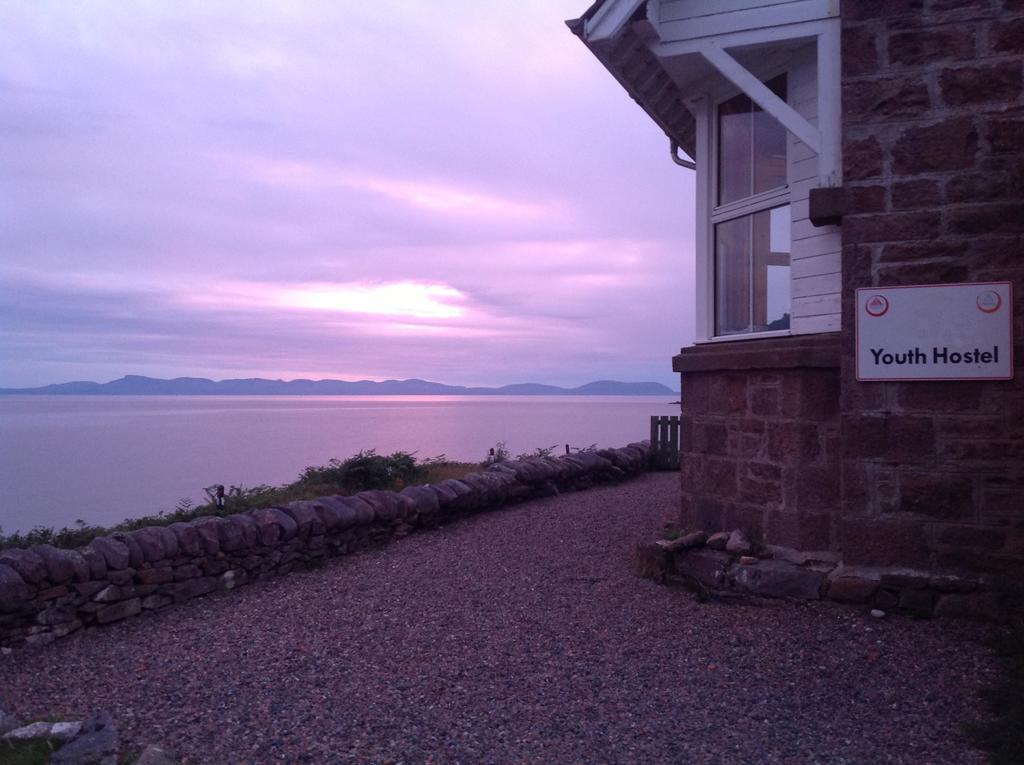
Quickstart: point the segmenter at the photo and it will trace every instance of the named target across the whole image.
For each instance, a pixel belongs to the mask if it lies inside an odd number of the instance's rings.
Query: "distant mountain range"
[[[637,382],[597,381],[573,388],[569,388],[533,383],[512,384],[495,388],[455,386],[418,379],[374,381],[311,380],[301,379],[288,381],[257,378],[215,381],[203,378],[160,379],[134,375],[129,375],[107,383],[81,381],[18,389],[0,389],[0,395],[281,395],[583,395],[665,395],[678,396],[677,392],[662,384],[654,382]]]

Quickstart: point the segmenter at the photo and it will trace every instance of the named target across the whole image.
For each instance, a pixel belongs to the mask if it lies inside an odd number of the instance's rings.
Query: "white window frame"
[[[789,159],[787,146],[787,177],[785,185],[720,205],[716,204],[719,197],[719,156],[718,113],[721,105],[744,92],[734,87],[727,87],[687,103],[696,119],[697,155],[706,159],[698,164],[696,197],[697,277],[697,343],[726,342],[750,339],[790,336],[792,329],[722,334],[716,335],[715,303],[716,299],[715,226],[740,217],[790,204]],[[787,99],[789,94],[789,67],[775,64],[760,76],[761,81],[768,81],[784,74],[787,78]],[[792,321],[792,298],[789,313]]]
[[[826,18],[747,30],[683,41],[659,43],[652,46],[653,52],[662,57],[700,53],[723,77],[717,91],[706,92],[685,100],[695,120],[695,151],[697,159],[695,247],[696,265],[696,343],[726,342],[794,335],[791,301],[791,329],[715,336],[714,223],[721,222],[717,203],[717,104],[743,91],[808,146],[818,157],[819,185],[839,186],[841,176],[840,137],[841,109],[839,97],[840,73],[840,25],[837,12],[829,11]],[[727,52],[731,46],[791,42],[802,44],[812,40],[817,44],[818,125],[814,127],[770,92],[763,82],[775,75],[767,71],[749,72]],[[774,68],[778,62],[766,61],[761,65]]]

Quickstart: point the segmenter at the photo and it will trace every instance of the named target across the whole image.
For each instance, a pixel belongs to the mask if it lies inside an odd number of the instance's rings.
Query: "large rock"
[[[881,582],[881,573],[874,569],[866,567],[842,566],[833,571],[829,576],[827,596],[831,600],[839,602],[858,604],[869,602],[879,589]]]
[[[707,540],[707,534],[702,531],[696,531],[680,536],[673,540],[668,541],[664,546],[669,550],[673,552],[677,552],[697,547],[703,546]]]
[[[373,508],[376,521],[386,523],[395,522],[402,519],[406,508],[405,504],[396,493],[390,491],[376,490],[358,492],[355,497],[365,502]]]
[[[175,567],[174,572],[174,577],[175,581],[184,581],[202,576],[202,572],[200,568],[194,564],[190,563]]]
[[[158,594],[151,594],[141,600],[141,605],[144,610],[154,610],[166,607],[174,601],[170,596]]]
[[[459,495],[450,487],[443,484],[429,485],[424,487],[435,494],[439,503],[439,507],[442,512],[455,505]]]
[[[724,549],[731,554],[736,555],[749,555],[753,550],[753,545],[743,532],[739,530],[735,530],[730,533]]]
[[[226,517],[216,517],[211,519],[211,525],[216,526],[219,546],[222,551],[231,552],[244,549],[246,547],[245,540],[245,535],[242,526],[234,523]]]
[[[439,512],[440,506],[440,502],[438,494],[428,488],[421,486],[411,486],[402,490],[401,495],[409,500],[413,505],[415,514],[424,518],[432,518]]]
[[[174,534],[181,553],[190,557],[196,557],[204,554],[204,547],[202,539],[197,529],[189,523],[181,522],[176,522],[167,527],[170,532]]]
[[[116,761],[118,746],[118,737],[109,712],[101,711],[84,720],[78,736],[53,753],[50,758],[51,765],[105,765]]]
[[[498,501],[504,501],[508,499],[510,494],[519,483],[513,476],[506,473],[494,472],[489,471],[480,474],[492,487],[494,494]]]
[[[47,579],[54,584],[65,584],[72,581],[81,582],[88,581],[90,577],[89,565],[77,551],[60,549],[48,544],[39,544],[32,549],[43,561],[47,570]]]
[[[106,575],[107,569],[106,561],[104,556],[94,548],[86,546],[78,549],[78,551],[89,566],[91,580],[97,580],[101,579]]]
[[[37,624],[51,627],[56,625],[68,623],[74,620],[75,614],[75,609],[71,607],[51,607],[43,610],[37,613],[35,619]]]
[[[988,586],[989,582],[983,575],[962,572],[946,571],[940,571],[932,574],[929,580],[929,587],[941,592],[962,593],[969,593]]]
[[[706,542],[707,546],[713,550],[719,550],[724,551],[728,543],[730,536],[730,532],[718,532],[711,535]]]
[[[141,599],[137,597],[129,600],[125,600],[111,605],[97,611],[96,616],[97,623],[103,624],[113,622],[139,614],[141,611]]]
[[[797,565],[830,564],[838,564],[842,559],[842,554],[834,551],[803,551],[788,547],[776,545],[767,545],[765,549],[773,558]]]
[[[83,724],[79,722],[51,722],[41,721],[13,729],[3,735],[5,740],[20,741],[42,738],[53,739],[59,741],[69,741],[78,735]]]
[[[200,517],[190,521],[189,524],[197,533],[202,547],[202,553],[206,555],[215,555],[220,552],[220,542],[218,528],[219,518],[209,517]]]
[[[359,524],[360,508],[353,503],[346,502],[344,497],[338,496],[324,496],[310,501],[327,531],[340,530]],[[372,509],[366,508],[366,512],[372,520]]]
[[[490,506],[498,500],[493,486],[486,478],[484,473],[469,473],[458,480],[471,490],[471,494],[466,496],[472,496],[471,504],[473,509],[481,508]]]
[[[96,537],[86,545],[104,557],[108,569],[121,570],[128,568],[130,564],[130,554],[126,544],[110,536]]]
[[[216,554],[212,547],[215,539],[217,549],[216,552],[223,551],[228,552],[243,549],[244,545],[244,540],[241,527],[233,525],[226,518],[217,516],[204,516],[191,521],[192,525],[198,530],[203,541],[207,554]]]
[[[801,568],[783,561],[773,560],[765,560],[755,565],[735,567],[731,573],[736,587],[751,594],[767,597],[784,597],[811,600],[820,598],[822,586],[825,580],[824,572]]]
[[[286,504],[282,509],[295,521],[298,528],[298,537],[306,540],[311,536],[322,535],[326,529],[325,524],[321,520],[312,503],[307,501],[297,501]]]
[[[447,479],[436,485],[446,491],[455,495],[454,499],[449,505],[453,510],[460,511],[473,509],[475,495],[472,489],[460,480],[454,479]]]
[[[160,536],[156,532],[153,527],[145,527],[129,532],[129,536],[137,543],[142,550],[145,562],[158,562],[164,559],[164,546]]]
[[[354,496],[339,496],[334,497],[339,503],[355,510],[355,519],[352,525],[361,526],[372,524],[375,518],[375,513],[372,506],[358,497]]]
[[[150,528],[154,536],[159,539],[163,547],[163,559],[173,559],[179,556],[180,550],[176,535],[167,526],[155,526]]]
[[[143,569],[136,572],[135,580],[140,584],[144,585],[159,584],[169,582],[174,580],[174,572],[172,566],[166,565],[155,568]]]
[[[145,561],[145,556],[141,547],[135,539],[129,534],[117,532],[110,536],[127,547],[129,555],[129,565],[134,568],[140,568]]]
[[[250,514],[259,529],[259,537],[261,544],[268,546],[274,546],[280,541],[286,541],[296,537],[298,533],[298,526],[292,517],[279,508],[265,508],[252,511]]]
[[[663,585],[675,571],[674,554],[664,546],[657,543],[645,542],[636,545],[634,553],[634,563],[639,574],[643,577],[651,579]]]
[[[259,542],[259,529],[254,519],[249,515],[245,513],[237,513],[225,517],[226,521],[237,526],[240,530],[245,548],[250,548],[256,546]]]
[[[731,560],[730,556],[723,552],[706,549],[694,549],[678,557],[676,563],[677,571],[682,574],[691,576],[707,587],[716,588],[724,588],[727,584],[727,573]]]
[[[0,550],[0,564],[6,565],[18,573],[25,583],[34,585],[42,583],[47,577],[47,568],[42,558],[30,550],[12,548]]]
[[[513,460],[490,465],[487,471],[513,474],[517,481],[529,485],[542,482],[550,477],[550,468],[525,460]]]
[[[585,472],[592,474],[598,474],[609,471],[613,466],[609,460],[594,452],[582,451],[569,455],[563,456],[561,459],[566,462],[575,462],[583,465]]]

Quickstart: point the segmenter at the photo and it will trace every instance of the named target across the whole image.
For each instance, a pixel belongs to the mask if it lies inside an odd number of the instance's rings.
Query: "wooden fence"
[[[679,450],[680,420],[679,416],[651,416],[651,428],[652,462],[655,469],[668,470],[679,469]]]

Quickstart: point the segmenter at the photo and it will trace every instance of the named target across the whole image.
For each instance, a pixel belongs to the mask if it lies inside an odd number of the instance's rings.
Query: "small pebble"
[[[882,610],[878,609],[873,609],[869,612],[872,617],[880,619],[885,617],[886,613]]]
[[[660,519],[680,509],[679,473],[651,473],[623,484],[526,502],[324,564],[314,571],[271,579],[160,611],[151,619],[127,620],[0,661],[0,695],[4,708],[23,716],[72,713],[112,706],[121,747],[137,751],[148,744],[172,748],[184,762],[195,763],[513,763],[626,762],[646,765],[834,762],[863,763],[929,762],[933,765],[983,765],[987,757],[963,736],[958,723],[986,715],[977,691],[999,671],[982,639],[989,629],[973,623],[895,619],[865,636],[862,608],[817,602],[700,604],[684,588],[655,588],[633,571],[628,559],[637,542],[656,539]],[[851,693],[866,702],[850,706]]]

